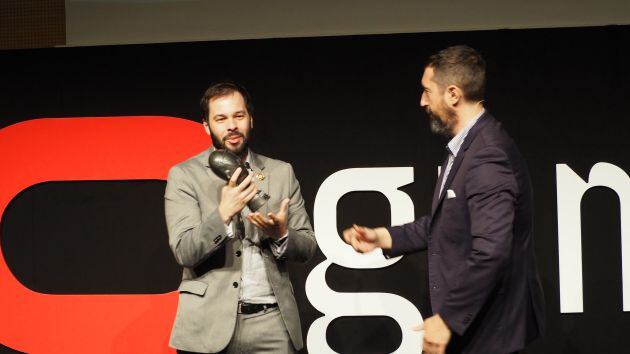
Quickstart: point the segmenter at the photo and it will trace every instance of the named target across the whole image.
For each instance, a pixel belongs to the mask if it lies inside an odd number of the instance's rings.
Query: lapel
[[[249,172],[255,175],[252,181],[259,190],[265,192],[269,191],[269,176],[264,173],[265,166],[262,158],[250,150],[249,153],[250,166],[252,170]],[[262,254],[264,255],[267,248],[263,239],[261,231],[257,230],[255,226],[248,221],[245,217],[244,219],[247,235],[254,235],[257,231],[259,234],[259,240],[261,244]],[[269,211],[268,202],[262,208],[258,210],[264,217]],[[262,180],[255,176],[265,176]]]
[[[440,173],[434,190],[434,193],[432,201],[432,209],[431,215],[433,215],[437,207],[439,200],[440,200],[439,195],[440,189],[448,161],[449,157],[449,154],[447,153],[443,163],[442,164],[440,169]]]
[[[455,177],[459,168],[460,167],[468,149],[480,131],[492,120],[492,116],[486,110],[471,129],[465,139],[453,162],[451,169],[448,175],[441,194],[435,199],[440,187],[444,172],[446,168],[446,163],[442,167],[441,177],[439,180],[434,193],[434,199],[432,205],[432,217],[434,216],[437,209],[442,202],[446,193]]]
[[[250,165],[253,171],[254,177],[252,180],[258,189],[259,190],[268,193],[269,189],[269,184],[270,176],[263,171],[265,170],[264,159],[260,155],[256,154],[250,150],[249,152],[250,156]],[[267,203],[258,211],[262,214],[266,216],[269,211],[269,203]],[[256,177],[257,176],[261,176],[262,180]]]

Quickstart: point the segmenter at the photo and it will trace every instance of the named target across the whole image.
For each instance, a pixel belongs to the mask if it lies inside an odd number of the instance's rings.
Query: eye
[[[215,122],[221,122],[225,121],[226,117],[224,116],[216,116],[214,119]]]

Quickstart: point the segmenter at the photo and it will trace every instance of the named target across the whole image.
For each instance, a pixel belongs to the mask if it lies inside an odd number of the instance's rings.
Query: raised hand
[[[343,235],[345,242],[349,244],[358,252],[363,253],[371,251],[376,248],[391,248],[391,237],[388,231],[383,228],[372,229],[372,228],[365,227],[354,224],[351,228],[344,230]]]
[[[234,172],[226,186],[223,187],[221,193],[221,200],[218,209],[223,222],[227,225],[235,214],[239,213],[251,199],[255,196],[258,191],[255,184],[251,183],[253,177],[252,173],[248,176],[238,185],[236,183],[239,175],[242,171],[239,166]]]
[[[289,204],[290,200],[287,198],[282,201],[279,211],[276,214],[269,212],[266,217],[258,212],[252,213],[247,216],[248,220],[252,223],[272,239],[278,239],[284,236],[288,230],[288,226]]]

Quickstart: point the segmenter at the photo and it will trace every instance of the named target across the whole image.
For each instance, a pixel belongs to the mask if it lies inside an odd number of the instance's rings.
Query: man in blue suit
[[[485,62],[479,53],[467,46],[454,46],[443,50],[430,57],[423,74],[420,104],[426,111],[433,131],[448,136],[447,156],[435,189],[431,213],[405,225],[393,227],[369,228],[355,225],[344,231],[344,240],[360,253],[379,247],[390,257],[428,249],[428,274],[432,314],[418,329],[424,329],[423,353],[459,353],[502,354],[518,352],[544,332],[544,300],[535,259],[532,224],[533,214],[532,188],[526,164],[514,142],[483,106],[485,83]]]

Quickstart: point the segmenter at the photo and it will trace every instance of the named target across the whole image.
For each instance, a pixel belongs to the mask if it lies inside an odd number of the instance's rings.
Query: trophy
[[[235,170],[240,167],[241,171],[237,179],[236,184],[238,185],[249,175],[248,166],[242,163],[241,159],[235,154],[227,150],[214,150],[209,157],[209,164],[212,171],[221,178],[226,181],[230,180]],[[247,204],[248,207],[253,213],[259,209],[266,203],[270,196],[264,192],[259,190],[256,194]]]

